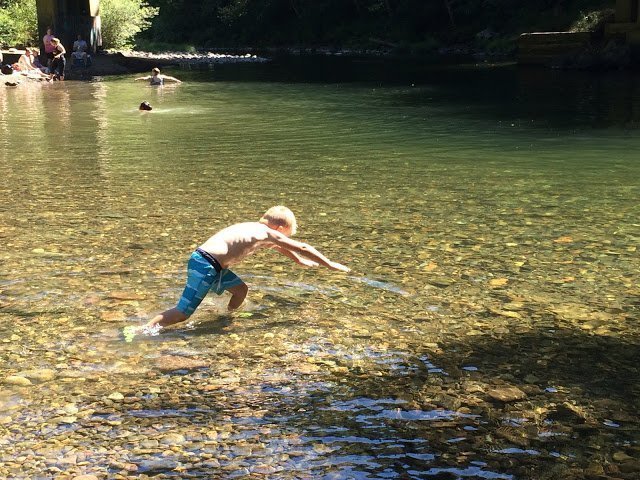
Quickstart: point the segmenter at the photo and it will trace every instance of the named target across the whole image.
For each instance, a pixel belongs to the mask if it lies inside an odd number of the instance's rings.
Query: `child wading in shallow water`
[[[247,285],[227,267],[237,263],[260,248],[272,248],[301,265],[312,267],[322,265],[333,270],[349,272],[349,268],[336,262],[331,261],[312,246],[288,238],[296,232],[297,224],[293,212],[284,206],[276,206],[269,209],[258,222],[248,222],[235,224],[220,230],[193,252],[188,262],[188,274],[185,288],[177,306],[155,316],[146,325],[138,327],[126,327],[125,336],[145,330],[151,331],[155,328],[167,326],[184,321],[190,317],[210,290],[220,295],[226,290],[232,294],[228,304],[228,310],[235,310],[243,303],[248,291]]]

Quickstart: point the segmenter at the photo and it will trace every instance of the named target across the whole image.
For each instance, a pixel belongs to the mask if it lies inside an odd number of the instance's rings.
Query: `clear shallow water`
[[[187,82],[155,90],[123,77],[94,82],[0,87],[0,241],[0,339],[0,476],[15,478],[92,473],[102,477],[244,478],[252,475],[276,478],[583,478],[586,474],[631,478],[638,474],[638,344],[640,193],[638,78],[616,74],[600,76],[485,66],[428,67],[375,61],[315,59],[262,65],[222,66],[213,72],[172,71]],[[273,253],[260,253],[234,269],[251,287],[245,311],[232,319],[222,314],[225,298],[208,297],[188,326],[126,344],[120,330],[174,304],[183,286],[184,264],[191,250],[224,224],[256,218],[273,204],[288,204],[299,218],[299,237],[354,269],[351,275],[302,269]],[[136,111],[142,100],[151,102],[153,112]]]

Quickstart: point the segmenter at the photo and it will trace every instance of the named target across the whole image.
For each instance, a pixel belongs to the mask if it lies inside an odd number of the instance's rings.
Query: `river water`
[[[520,69],[507,65],[426,65],[370,59],[309,58],[254,65],[223,65],[207,71],[173,70],[185,83],[156,89],[134,81],[132,76],[0,88],[0,478],[91,478],[480,479],[637,478],[640,474],[639,273],[640,205],[640,77],[625,73],[599,74]],[[223,312],[227,297],[208,296],[187,325],[126,343],[120,332],[175,304],[182,289],[189,252],[219,228],[234,222],[253,220],[276,203],[290,206],[299,221],[298,237],[354,270],[348,274],[299,267],[275,252],[260,252],[233,269],[251,288],[244,309],[230,317]],[[154,107],[151,113],[136,110],[143,99]]]

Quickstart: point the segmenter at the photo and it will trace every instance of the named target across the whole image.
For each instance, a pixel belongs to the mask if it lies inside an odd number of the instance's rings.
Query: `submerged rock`
[[[156,365],[159,370],[163,372],[168,372],[180,370],[194,370],[210,366],[208,365],[210,364],[202,359],[173,355],[166,355],[159,357],[156,361]]]
[[[23,376],[17,375],[11,375],[5,378],[5,383],[9,385],[24,386],[31,386],[32,382],[27,378]]]
[[[506,387],[501,387],[488,390],[487,393],[491,399],[506,403],[522,400],[527,396],[523,391],[516,387],[512,386],[508,386]]]
[[[186,441],[185,437],[183,435],[176,433],[170,433],[161,438],[160,443],[164,445],[179,445],[185,443]]]
[[[582,408],[567,402],[558,405],[548,414],[548,418],[558,421],[567,421],[576,423],[586,423],[589,419],[589,414]]]
[[[41,383],[53,380],[56,376],[55,370],[51,369],[38,369],[36,370],[32,370],[24,371],[20,372],[20,375],[29,379],[33,382],[37,383]]]

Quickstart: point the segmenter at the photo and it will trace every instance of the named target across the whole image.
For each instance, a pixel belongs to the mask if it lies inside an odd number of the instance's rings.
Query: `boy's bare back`
[[[289,226],[273,225],[262,220],[258,222],[248,222],[235,224],[220,230],[199,247],[213,256],[220,264],[222,268],[227,268],[243,259],[260,248],[273,248],[298,263],[305,266],[316,266],[320,264],[333,270],[348,272],[349,268],[330,260],[309,244],[290,239],[289,237],[295,229]]]
[[[274,243],[270,240],[270,233],[275,232],[266,225],[258,222],[245,222],[232,225],[221,230],[212,236],[199,247],[214,256],[221,264],[222,268],[226,268],[240,261],[260,248],[269,247]]]

